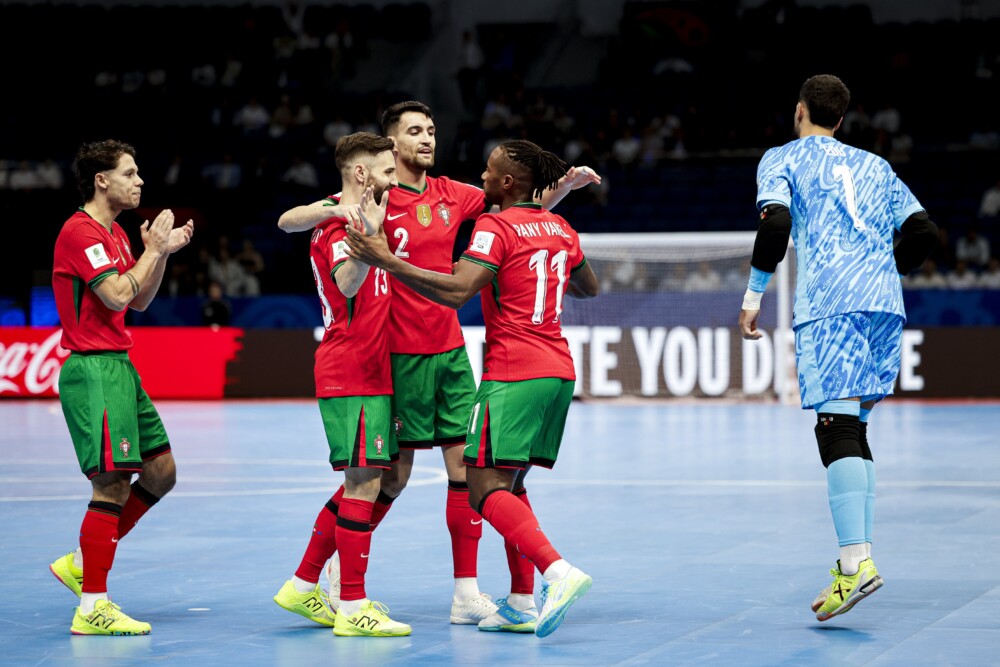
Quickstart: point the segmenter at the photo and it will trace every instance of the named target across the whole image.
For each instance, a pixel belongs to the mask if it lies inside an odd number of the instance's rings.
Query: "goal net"
[[[601,295],[592,300],[566,300],[562,317],[563,327],[577,366],[577,394],[583,396],[776,398],[790,403],[798,400],[790,322],[795,257],[791,246],[764,295],[759,325],[765,337],[757,341],[743,341],[736,327],[750,268],[755,232],[715,232],[711,233],[581,234],[581,245],[601,284]]]

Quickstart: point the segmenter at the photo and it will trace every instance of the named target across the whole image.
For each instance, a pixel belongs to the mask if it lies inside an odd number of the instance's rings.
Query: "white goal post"
[[[791,327],[794,252],[790,250],[779,266],[762,302],[760,326],[766,337],[759,341],[743,341],[738,335],[737,324],[756,232],[681,232],[677,233],[580,234],[581,245],[601,284],[601,294],[593,300],[566,299],[561,319],[577,370],[577,396],[596,398],[626,396],[658,398],[776,398],[792,404],[798,401],[798,384],[794,369]],[[483,356],[481,327],[465,327],[467,345],[478,381]]]

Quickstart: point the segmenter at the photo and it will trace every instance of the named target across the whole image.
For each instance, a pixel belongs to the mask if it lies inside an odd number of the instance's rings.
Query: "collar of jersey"
[[[424,189],[420,190],[412,186],[401,183],[397,184],[399,188],[415,194],[422,194],[427,189],[428,185],[425,181]]]
[[[540,203],[532,202],[517,202],[511,205],[512,207],[527,208],[535,209],[537,210],[542,208],[542,205]]]

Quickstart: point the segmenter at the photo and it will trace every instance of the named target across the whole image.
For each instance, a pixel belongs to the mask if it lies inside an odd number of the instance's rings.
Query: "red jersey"
[[[346,298],[335,283],[334,274],[347,261],[345,220],[331,219],[313,229],[310,250],[310,260],[322,308],[325,334],[316,351],[314,371],[317,397],[367,396],[392,394],[391,369],[385,330],[389,315],[390,291],[386,274],[382,269],[369,268],[367,276],[356,296]]]
[[[403,184],[390,190],[384,225],[390,248],[396,256],[420,268],[445,273],[452,273],[452,254],[458,229],[462,221],[475,218],[486,209],[482,189],[443,177],[427,177],[426,188],[421,192]],[[389,322],[389,346],[392,353],[415,354],[435,354],[463,347],[464,341],[456,311],[428,300],[397,281],[394,285],[394,293]]]
[[[541,378],[558,378],[575,380],[575,372],[567,341],[562,335],[560,318],[569,276],[586,264],[577,234],[563,218],[535,203],[517,203],[499,214],[484,214],[477,220],[469,247],[461,259],[474,262],[496,273],[496,278],[480,291],[486,330],[486,349],[482,380],[517,381]]]
[[[63,329],[61,344],[63,348],[78,352],[103,351],[125,351],[133,346],[132,338],[125,330],[125,310],[118,312],[108,308],[94,291],[94,287],[109,276],[124,273],[135,265],[127,236],[117,222],[113,222],[110,231],[81,208],[64,223],[55,243],[52,283],[57,309]]]

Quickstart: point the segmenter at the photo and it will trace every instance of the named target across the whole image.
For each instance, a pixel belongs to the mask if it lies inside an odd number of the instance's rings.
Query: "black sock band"
[[[101,501],[91,501],[88,505],[88,510],[93,510],[99,512],[120,516],[122,511],[122,506],[114,503]]]
[[[380,491],[376,499],[376,503],[388,506],[394,502],[395,498],[388,495],[384,492]]]
[[[131,485],[131,493],[136,495],[141,501],[149,507],[151,507],[157,503],[160,499],[145,488],[137,481]]]
[[[449,479],[448,484],[449,489],[452,489],[458,491],[467,491],[469,488],[467,482],[461,482],[450,480]]]
[[[370,532],[371,528],[371,523],[355,521],[338,515],[336,525],[339,527],[358,532]]]

